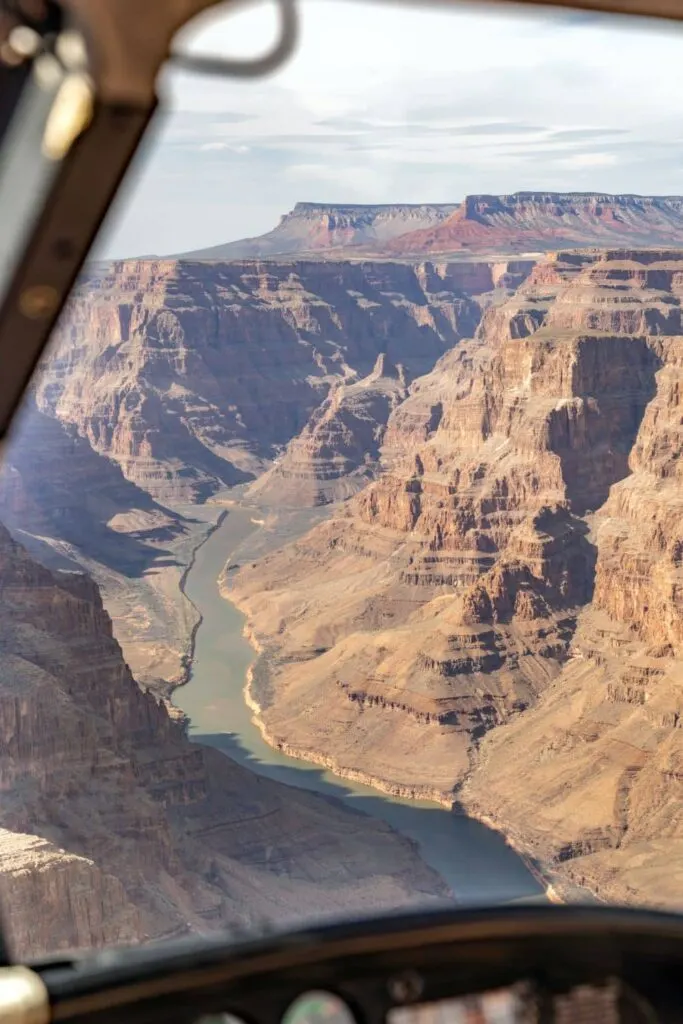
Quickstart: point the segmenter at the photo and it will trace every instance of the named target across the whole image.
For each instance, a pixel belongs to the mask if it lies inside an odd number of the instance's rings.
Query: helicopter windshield
[[[231,930],[237,935],[408,908],[531,902],[635,904],[680,909],[683,904],[683,722],[682,449],[683,146],[677,109],[683,86],[683,38],[672,26],[586,13],[307,0],[302,5],[296,55],[273,75],[244,82],[166,66],[150,136],[72,294],[16,419],[0,475],[0,712],[3,721],[0,901],[14,948],[23,956]],[[278,34],[275,12],[259,7],[204,15],[179,35],[178,52],[244,59],[262,54]],[[27,211],[3,211],[8,260]],[[490,1019],[513,1019],[514,997],[491,994]],[[27,193],[43,188],[50,165],[28,161]],[[324,1000],[306,1009],[305,1020],[336,1016]],[[44,122],[31,147],[46,146]]]

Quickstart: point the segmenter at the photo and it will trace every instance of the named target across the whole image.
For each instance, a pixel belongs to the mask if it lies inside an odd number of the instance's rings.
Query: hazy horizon
[[[467,195],[524,192],[599,192],[667,196],[683,194],[683,141],[677,97],[683,90],[683,33],[669,25],[634,19],[542,11],[526,15],[500,8],[482,12],[466,7],[440,9],[344,0],[310,3],[301,3],[301,39],[297,55],[275,75],[258,81],[222,80],[166,70],[160,88],[169,108],[158,120],[94,258],[178,253],[265,233],[299,202],[330,204],[458,203]],[[202,18],[183,44],[201,51],[243,55],[267,48],[277,21],[268,4],[256,4],[252,10]]]

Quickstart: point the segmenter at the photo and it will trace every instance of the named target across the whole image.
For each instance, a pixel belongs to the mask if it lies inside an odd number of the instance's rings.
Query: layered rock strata
[[[521,192],[510,195],[473,195],[466,198],[456,211],[432,227],[407,233],[388,242],[387,248],[392,254],[439,253],[459,251],[544,251],[561,246],[669,245],[680,246],[683,241],[683,196],[643,196],[628,194]]]
[[[196,258],[219,259],[280,259],[287,254],[316,255],[319,259],[362,258],[370,255],[407,259],[420,255],[446,254],[543,252],[563,246],[584,246],[647,245],[680,247],[683,240],[683,196],[644,196],[624,194],[537,191],[500,195],[469,195],[460,203],[410,206],[344,205],[298,203],[273,230],[259,237],[235,241],[185,255]]]
[[[349,204],[337,205],[302,202],[296,204],[293,210],[283,216],[273,230],[261,236],[223,244],[185,254],[191,258],[229,260],[275,258],[287,254],[344,249],[368,245],[379,247],[396,237],[410,231],[430,229],[438,225],[457,209],[457,204],[381,204],[375,205]]]
[[[614,486],[593,520],[593,535],[597,558],[593,600],[581,614],[566,666],[536,707],[487,739],[466,797],[476,808],[485,803],[511,830],[523,830],[535,849],[569,879],[593,887],[608,899],[682,907],[683,803],[683,673],[681,564],[683,511],[682,426],[683,334],[679,302],[683,289],[683,265],[650,253],[612,267],[611,279],[622,289],[627,281],[640,306],[624,309],[633,330],[642,331],[658,366],[652,396],[628,454],[627,475]],[[505,763],[505,780],[498,774]]]
[[[402,368],[391,365],[385,355],[380,355],[371,374],[359,380],[334,386],[299,435],[291,441],[281,458],[247,490],[248,497],[257,502],[272,506],[291,506],[312,507],[346,499],[361,489],[380,470],[380,452],[386,424],[392,412],[407,396],[407,382]]]
[[[164,503],[202,501],[214,492],[257,476],[307,424],[334,388],[363,381],[373,374],[379,357],[384,357],[405,384],[429,371],[444,352],[477,329],[482,307],[529,272],[532,262],[432,264],[278,262],[205,263],[170,260],[123,261],[91,272],[74,295],[35,388],[40,410],[75,428],[96,452],[117,462],[125,478]],[[378,401],[376,415],[390,412],[391,402]],[[338,457],[347,458],[344,438]]]
[[[385,438],[388,470],[324,523],[293,545],[238,573],[233,590],[271,660],[270,678],[255,694],[270,741],[363,777],[387,789],[458,802],[505,825],[510,834],[563,877],[619,898],[683,903],[681,875],[670,867],[683,836],[678,759],[681,674],[678,531],[682,494],[677,467],[681,449],[680,416],[682,255],[666,251],[616,251],[550,254],[509,301],[486,312],[476,338],[447,353],[391,416]]]
[[[50,567],[87,571],[100,585],[118,639],[139,682],[167,695],[173,686],[184,680],[192,632],[199,618],[179,590],[180,581],[193,549],[205,535],[209,524],[193,515],[182,515],[157,503],[149,494],[125,478],[116,462],[96,452],[74,427],[39,412],[30,396],[14,427],[0,473],[0,519],[35,557]]]

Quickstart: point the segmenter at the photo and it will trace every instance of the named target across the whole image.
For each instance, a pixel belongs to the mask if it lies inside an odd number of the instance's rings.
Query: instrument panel
[[[648,1024],[660,1019],[653,1006],[618,979],[610,979],[603,985],[579,985],[566,992],[550,994],[529,983],[431,1002],[393,1008],[385,1015],[385,1024],[540,1024],[544,1022],[555,1024]],[[281,1024],[360,1024],[359,1015],[338,995],[330,991],[311,990],[296,997],[284,1013]],[[202,1017],[196,1024],[246,1024],[240,1019],[228,1013]],[[683,1020],[683,1005],[680,1016],[674,1019]]]
[[[69,964],[44,965],[39,971],[50,995],[54,1021],[118,1024],[124,1019],[131,1024],[201,1024],[593,1024],[683,1024],[683,916],[605,907],[554,907],[541,905],[411,914],[328,926],[235,944],[223,939],[183,940],[163,947],[100,953]]]

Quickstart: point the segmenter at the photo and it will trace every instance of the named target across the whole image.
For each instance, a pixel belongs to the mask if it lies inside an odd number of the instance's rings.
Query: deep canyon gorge
[[[443,210],[401,208],[399,231],[386,212],[359,217],[377,252],[365,255],[348,213],[304,204],[305,227],[288,228],[290,250],[116,261],[84,273],[25,402],[0,478],[0,621],[5,668],[0,693],[3,720],[2,899],[18,949],[33,952],[296,920],[303,900],[307,915],[337,915],[449,899],[458,893],[458,843],[501,844],[490,858],[491,876],[509,869],[513,888],[492,898],[552,895],[683,906],[678,851],[683,849],[681,519],[683,249],[673,249],[679,201],[632,197],[548,198],[530,194],[482,198]],[[423,806],[443,844],[430,862],[413,822]],[[504,840],[476,821],[492,824],[525,859],[506,861]],[[238,652],[244,624],[259,656]],[[26,927],[36,906],[43,907],[40,929]],[[239,745],[257,725],[250,756]],[[328,234],[344,213],[344,237]],[[501,248],[483,238],[492,223]]]

